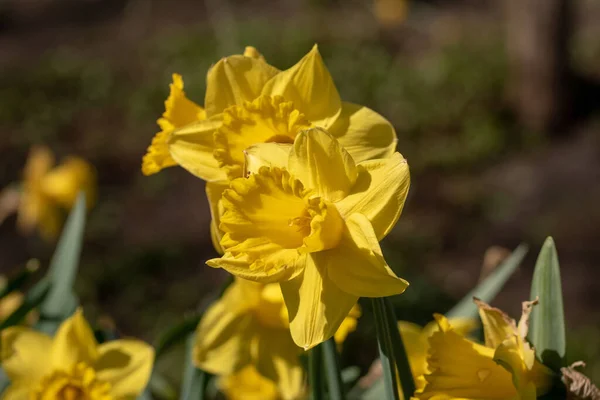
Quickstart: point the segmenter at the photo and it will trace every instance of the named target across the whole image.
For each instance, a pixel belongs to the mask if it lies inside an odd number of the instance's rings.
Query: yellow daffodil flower
[[[2,331],[2,346],[1,353],[2,367],[10,379],[11,384],[3,394],[5,400],[45,399],[62,400],[84,399],[95,400],[122,400],[136,398],[145,388],[151,373],[154,355],[154,350],[148,345],[138,340],[118,340],[98,345],[90,327],[79,310],[60,326],[54,338],[28,328],[12,327]]]
[[[427,354],[429,350],[429,339],[433,333],[439,331],[439,325],[434,321],[428,323],[424,328],[411,322],[403,321],[399,321],[398,325],[407,354],[409,362],[417,390],[424,388],[426,381],[424,375],[432,372],[428,369],[427,362]],[[454,318],[449,320],[455,332],[462,336],[466,336],[472,332],[477,328],[477,322],[471,319],[463,318]]]
[[[36,147],[32,149],[24,171],[24,181],[18,211],[18,225],[22,231],[29,233],[37,226],[44,238],[49,239],[55,238],[59,232],[66,212],[73,206],[80,191],[85,193],[88,207],[92,207],[95,197],[96,182],[94,168],[83,159],[76,157],[69,157],[59,165],[53,168],[54,158],[50,150],[44,147]]]
[[[247,365],[239,371],[235,373],[222,378],[218,384],[228,400],[281,400],[282,398],[279,393],[277,385],[272,381],[262,376],[253,365]]]
[[[224,376],[231,376],[250,366],[256,367],[255,374],[273,383],[276,388],[275,392],[285,399],[298,399],[303,391],[304,383],[303,370],[298,357],[301,350],[294,343],[290,336],[286,309],[281,297],[281,292],[277,285],[263,285],[237,278],[228,288],[220,299],[207,310],[198,326],[194,351],[194,361],[198,367],[214,374]],[[249,380],[251,371],[241,377]]]
[[[299,356],[302,351],[292,340],[289,329],[288,314],[279,285],[275,284],[264,285],[241,279],[237,277],[220,299],[208,309],[198,326],[194,351],[194,361],[198,367],[215,374],[222,376],[221,385],[224,392],[232,399],[297,399],[303,397],[305,380]],[[339,345],[356,326],[356,320],[361,314],[358,306],[353,309],[336,335]]]
[[[295,65],[287,70],[281,71],[267,63],[255,48],[247,48],[244,54],[223,58],[208,71],[205,110],[196,105],[178,114],[188,116],[180,122],[190,124],[184,127],[174,123],[155,137],[144,161],[144,172],[148,174],[156,172],[163,166],[178,164],[197,176],[207,181],[206,189],[213,219],[211,236],[218,251],[222,253],[219,243],[222,233],[218,230],[221,207],[219,203],[222,193],[228,186],[228,181],[242,176],[244,156],[243,151],[253,144],[266,142],[291,143],[300,130],[313,126],[325,127],[343,144],[357,162],[391,156],[395,150],[397,138],[394,129],[386,119],[368,108],[350,103],[342,102],[329,72],[324,64],[316,45],[310,52]],[[167,111],[177,109],[177,102],[167,103]]]
[[[290,314],[290,327],[295,343],[304,348],[310,348],[326,340],[334,334],[359,297],[380,297],[402,293],[408,285],[406,281],[397,277],[384,260],[379,242],[392,229],[399,217],[407,195],[410,182],[407,161],[398,153],[386,159],[365,161],[357,164],[348,152],[326,131],[317,128],[299,132],[287,157],[271,161],[270,166],[262,166],[248,177],[232,180],[230,189],[223,191],[223,212],[220,228],[225,233],[220,243],[225,251],[224,256],[207,262],[211,267],[220,267],[240,277],[264,283],[279,282]],[[262,158],[267,160],[273,153],[267,143],[267,151]],[[273,166],[285,161],[286,168]]]
[[[476,301],[484,327],[485,345],[475,343],[456,332],[446,318],[440,315],[435,315],[440,330],[429,337],[430,349],[428,359],[428,369],[432,372],[425,376],[427,383],[422,391],[415,394],[419,399],[434,399],[489,400],[494,399],[533,400],[547,392],[551,386],[552,372],[536,360],[534,351],[526,341],[528,317],[532,306],[535,302],[523,302],[523,315],[518,325],[503,312],[480,301]]]

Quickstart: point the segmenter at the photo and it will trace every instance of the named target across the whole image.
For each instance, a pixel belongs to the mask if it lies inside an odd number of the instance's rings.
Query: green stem
[[[324,400],[323,391],[323,382],[322,363],[323,356],[322,351],[322,347],[323,346],[319,345],[310,350],[309,355],[309,382],[312,395],[311,396],[311,400]]]
[[[392,339],[397,370],[404,399],[409,399],[413,396],[416,389],[406,350],[398,326],[397,320],[391,303],[388,298],[382,298],[383,302],[385,303],[385,307],[389,329]]]
[[[329,399],[334,400],[345,400],[343,385],[339,363],[338,355],[334,338],[331,338],[319,346],[323,348],[323,353],[328,385]]]
[[[372,302],[374,313],[378,344],[381,362],[384,375],[384,381],[386,396],[387,400],[399,400],[398,386],[396,370],[395,355],[393,347],[393,343],[389,328],[388,316],[385,303],[384,298],[373,298]]]

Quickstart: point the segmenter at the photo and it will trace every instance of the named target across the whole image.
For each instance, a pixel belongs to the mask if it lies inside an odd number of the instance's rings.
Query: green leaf
[[[320,400],[324,399],[324,386],[322,366],[323,366],[323,351],[321,343],[320,345],[313,347],[308,354],[308,369],[309,379],[308,381],[311,393],[311,400]]]
[[[331,338],[320,345],[322,348],[324,363],[327,376],[329,399],[334,400],[344,400],[345,398],[344,387],[342,379],[342,375],[340,369],[338,355],[336,345],[334,338]]]
[[[387,316],[388,328],[391,334],[393,345],[397,371],[404,399],[410,399],[413,395],[416,389],[408,357],[397,322],[399,320],[396,316],[392,305],[388,297],[383,299]]]
[[[41,322],[38,328],[48,333],[53,333],[61,322],[72,314],[78,306],[78,301],[73,291],[73,286],[78,269],[84,233],[86,214],[86,203],[84,194],[80,193],[67,221],[60,237],[47,274],[47,279],[52,283],[50,291],[40,308],[40,316]]]
[[[186,347],[186,358],[184,366],[185,369],[183,378],[180,399],[185,400],[205,400],[205,393],[210,374],[195,367],[192,360],[193,350],[195,340],[195,336],[193,333],[188,336]]]
[[[398,384],[396,370],[396,364],[392,333],[389,328],[390,326],[386,309],[385,298],[371,298],[372,302],[374,314],[377,335],[379,352],[383,371],[383,378],[385,390],[385,399],[390,400],[399,400]]]
[[[533,308],[530,319],[529,339],[535,348],[538,356],[544,364],[557,371],[565,365],[564,359],[566,347],[564,313],[559,261],[553,238],[548,237],[541,249],[536,263],[531,290],[531,300],[539,298],[539,304]]]
[[[8,281],[0,291],[0,299],[5,297],[14,291],[20,289],[39,268],[39,260],[33,259],[28,261],[24,268]]]
[[[51,289],[51,283],[45,279],[37,283],[25,296],[22,304],[0,324],[0,331],[11,326],[19,324],[26,316],[29,312],[41,304],[47,297]]]
[[[491,302],[502,288],[506,282],[512,275],[521,263],[528,251],[528,247],[522,243],[514,250],[512,254],[501,263],[484,281],[479,284],[472,290],[456,305],[445,315],[449,318],[455,318],[459,317],[472,318],[477,318],[479,314],[477,306],[473,303],[473,297],[476,297],[487,303]]]
[[[174,346],[185,340],[193,333],[198,325],[202,315],[200,313],[186,318],[175,325],[170,327],[160,335],[155,344],[155,359],[157,360],[165,353]]]

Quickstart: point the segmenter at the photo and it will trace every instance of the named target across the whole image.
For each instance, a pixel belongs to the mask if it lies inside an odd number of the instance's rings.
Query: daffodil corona
[[[424,399],[490,400],[494,399],[533,400],[547,392],[551,386],[552,372],[536,360],[534,351],[526,341],[528,319],[531,308],[536,302],[523,302],[523,315],[518,325],[502,311],[476,300],[483,324],[485,336],[485,345],[477,344],[457,333],[446,318],[440,315],[435,315],[440,329],[429,338],[430,348],[428,359],[428,369],[432,372],[424,376],[427,382],[424,389],[416,393],[416,397]]]
[[[145,343],[135,340],[118,340],[98,345],[92,331],[80,311],[78,311],[61,325],[54,338],[27,328],[15,327],[2,331],[2,367],[10,379],[11,384],[2,396],[5,400],[73,400],[77,399],[100,400],[126,400],[137,398],[145,388],[151,373],[154,355],[153,349]]]
[[[251,149],[257,164],[248,163],[249,178],[235,179],[223,194],[223,213],[220,227],[224,234],[220,243],[225,252],[223,257],[207,261],[208,265],[223,268],[240,277],[264,283],[279,282],[290,317],[290,328],[295,342],[306,350],[332,337],[359,297],[379,297],[402,293],[409,283],[395,275],[384,260],[379,242],[392,229],[399,217],[409,189],[409,175],[407,161],[398,153],[388,158],[357,163],[332,135],[321,128],[300,131],[288,152],[274,152],[269,144]]]

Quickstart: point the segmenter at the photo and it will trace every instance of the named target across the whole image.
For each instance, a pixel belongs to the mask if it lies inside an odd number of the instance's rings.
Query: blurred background
[[[147,178],[141,174],[141,158],[158,128],[155,121],[162,114],[172,72],[183,74],[188,97],[203,105],[206,70],[222,56],[242,53],[245,45],[257,46],[269,62],[282,70],[292,65],[317,43],[344,100],[370,106],[392,121],[399,137],[398,150],[408,159],[412,173],[412,188],[400,222],[382,245],[391,267],[412,282],[406,294],[396,299],[400,318],[425,324],[434,312],[445,312],[519,243],[530,244],[530,254],[493,304],[519,317],[521,301],[527,299],[536,256],[546,235],[555,237],[561,262],[567,324],[569,361],[587,360],[586,374],[600,382],[600,245],[600,2],[592,0],[279,0],[1,0],[0,5],[0,188],[20,180],[29,149],[34,144],[47,144],[58,156],[79,155],[96,165],[99,183],[97,205],[90,213],[77,289],[88,316],[111,316],[122,333],[154,341],[158,333],[207,300],[227,278],[225,272],[207,267],[204,261],[215,256],[208,233],[210,220],[203,182],[177,167]],[[17,234],[14,216],[0,225],[0,273],[10,273],[35,256],[45,265],[55,245]],[[344,363],[367,368],[377,352],[370,325],[368,311],[349,341],[366,343],[364,353],[344,352]],[[175,380],[180,372],[169,367],[162,367]]]

